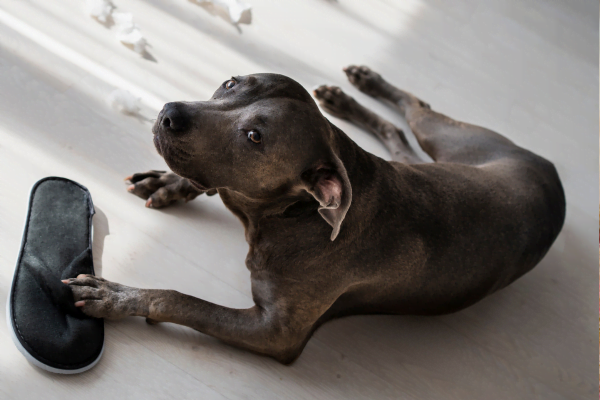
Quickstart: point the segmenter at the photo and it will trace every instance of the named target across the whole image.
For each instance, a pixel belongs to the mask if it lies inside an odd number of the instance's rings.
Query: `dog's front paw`
[[[143,299],[140,293],[140,289],[134,288],[108,281],[102,278],[91,275],[80,274],[75,278],[64,280],[62,282],[69,285],[72,290],[75,302],[75,306],[80,308],[86,315],[98,318],[119,319],[129,316],[138,315],[143,308]]]
[[[134,174],[124,179],[131,184],[127,190],[146,201],[146,207],[151,208],[162,208],[170,205],[181,199],[187,202],[206,192],[197,188],[187,179],[181,177],[171,172],[151,170],[147,172]],[[215,189],[207,191],[207,195],[213,195],[217,193]]]

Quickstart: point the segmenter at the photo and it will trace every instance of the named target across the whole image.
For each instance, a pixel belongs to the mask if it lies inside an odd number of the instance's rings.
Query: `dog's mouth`
[[[169,134],[165,134],[160,128],[155,125],[152,130],[154,135],[153,140],[154,145],[159,155],[162,156],[172,170],[180,175],[185,171],[190,170],[190,164],[193,163],[195,156],[194,150],[188,145],[177,138],[172,138]]]
[[[161,130],[157,120],[152,128],[153,138],[153,142],[156,149],[160,156],[162,156],[173,171],[181,176],[186,176],[181,169],[185,169],[186,164],[191,160],[193,156],[192,153],[182,147],[180,143],[174,142],[163,132]],[[207,191],[212,188],[207,185],[201,183],[199,179],[195,178],[194,179],[188,178],[191,184],[198,189],[202,191]]]
[[[159,155],[163,156],[163,153],[161,148],[160,141],[157,134],[153,138],[153,142],[156,149]]]
[[[159,119],[157,119],[152,127],[153,138],[153,142],[156,149],[159,154],[159,155],[163,156],[163,153],[161,147],[159,135],[159,128],[158,123]]]
[[[202,191],[206,191],[211,189],[203,185],[198,182],[191,179],[190,178],[190,182],[193,186]]]

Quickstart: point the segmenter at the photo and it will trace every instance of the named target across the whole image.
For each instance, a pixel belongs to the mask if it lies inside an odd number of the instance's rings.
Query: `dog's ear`
[[[320,204],[318,211],[325,221],[331,225],[333,230],[330,238],[332,242],[338,236],[341,225],[349,209],[352,199],[352,188],[345,168],[342,162],[336,155],[332,155],[333,161],[329,164],[323,164],[315,168],[304,173],[302,177],[305,184],[306,189]]]

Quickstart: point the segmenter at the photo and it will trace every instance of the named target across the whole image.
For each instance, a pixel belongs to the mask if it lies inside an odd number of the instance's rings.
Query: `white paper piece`
[[[107,101],[110,106],[115,110],[124,114],[133,115],[138,115],[141,108],[140,98],[135,97],[133,94],[126,90],[122,89],[116,89],[107,97]]]
[[[251,6],[248,4],[238,0],[213,0],[216,6],[221,4],[227,8],[232,23],[236,24],[241,23],[250,23],[251,19]]]
[[[97,20],[102,23],[106,23],[110,15],[115,7],[110,1],[106,0],[86,0],[86,11],[89,15]]]
[[[215,7],[219,8],[225,11],[229,17],[230,21],[234,24],[244,23],[249,25],[251,22],[251,6],[248,4],[240,0],[195,0],[200,4],[211,4]]]
[[[133,50],[142,55],[146,50],[147,42],[142,34],[138,25],[133,22],[133,17],[131,13],[119,13],[115,12],[111,14],[117,30],[117,36],[118,40],[125,44],[132,46]]]

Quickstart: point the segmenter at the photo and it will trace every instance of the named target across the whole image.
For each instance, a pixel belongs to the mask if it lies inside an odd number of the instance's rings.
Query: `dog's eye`
[[[254,130],[249,130],[247,136],[248,134],[248,139],[255,143],[261,143],[261,135],[258,131]]]
[[[230,89],[234,87],[236,83],[236,81],[234,80],[230,80],[225,83],[225,87],[226,89]]]

